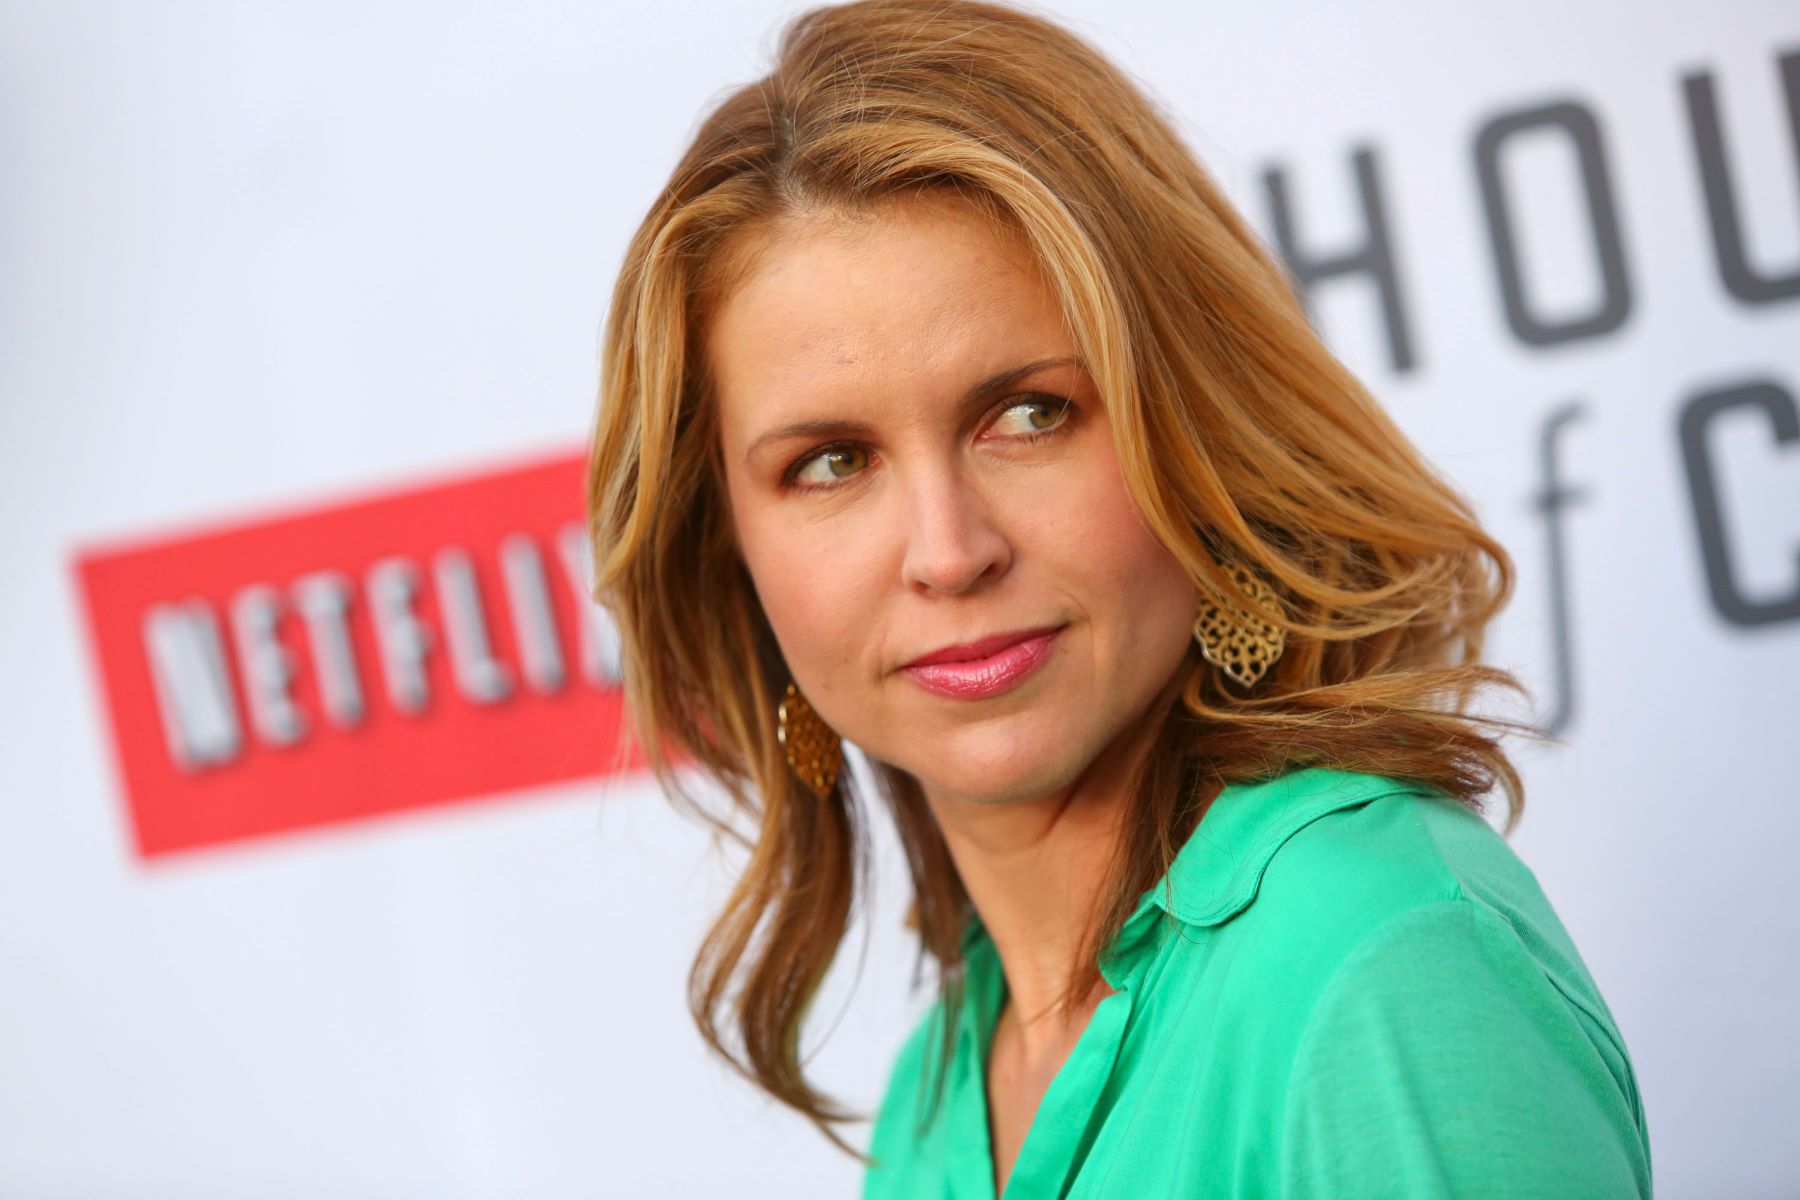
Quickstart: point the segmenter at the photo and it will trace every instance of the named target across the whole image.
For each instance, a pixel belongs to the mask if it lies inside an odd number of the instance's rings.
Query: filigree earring
[[[844,762],[841,739],[818,715],[794,682],[790,681],[777,710],[777,735],[793,773],[822,800],[829,798]]]
[[[1203,597],[1193,627],[1193,636],[1200,646],[1204,657],[1242,687],[1251,688],[1280,656],[1285,646],[1285,630],[1260,616]],[[1232,564],[1226,568],[1239,585],[1260,607],[1271,613],[1279,613],[1279,602],[1273,590],[1240,565]]]

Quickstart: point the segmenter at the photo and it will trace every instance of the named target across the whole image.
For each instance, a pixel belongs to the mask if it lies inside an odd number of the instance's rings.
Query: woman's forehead
[[[722,403],[753,403],[858,387],[917,387],[939,377],[958,386],[997,355],[1065,352],[1060,309],[1025,247],[1002,237],[979,217],[940,207],[937,211],[910,211],[860,223],[827,222],[790,229],[758,253],[756,265],[717,306],[706,337],[709,372]]]

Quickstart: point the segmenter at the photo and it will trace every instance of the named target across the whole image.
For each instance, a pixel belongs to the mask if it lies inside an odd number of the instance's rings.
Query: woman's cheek
[[[750,569],[763,607],[791,668],[798,674],[834,677],[849,664],[845,660],[871,633],[872,582],[856,538],[831,535],[823,526],[814,525],[798,530],[790,528],[763,539]]]

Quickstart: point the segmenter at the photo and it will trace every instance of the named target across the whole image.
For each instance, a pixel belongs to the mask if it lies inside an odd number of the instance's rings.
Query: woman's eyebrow
[[[745,461],[750,460],[765,443],[799,437],[832,437],[865,436],[873,432],[873,428],[864,422],[840,419],[811,419],[785,424],[765,432],[754,439],[745,451]],[[989,398],[997,392],[1038,371],[1052,367],[1079,364],[1078,356],[1067,355],[1040,359],[1007,369],[987,378],[969,389],[958,405],[964,410]]]

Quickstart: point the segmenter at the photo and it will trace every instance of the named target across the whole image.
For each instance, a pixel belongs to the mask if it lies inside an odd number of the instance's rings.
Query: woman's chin
[[[1052,786],[1062,763],[1078,760],[1080,747],[1090,740],[1080,707],[1054,703],[1048,698],[1027,707],[978,715],[974,711],[930,714],[930,719],[904,726],[912,731],[901,738],[892,761],[947,790],[968,794],[1013,793],[1027,789],[1036,781]]]
[[[922,765],[915,775],[929,793],[970,804],[999,805],[1038,799],[1057,791],[1068,782],[1068,776],[1060,767],[1060,755],[1040,747],[1025,751],[1012,751],[993,757],[962,758],[952,755],[941,755]]]

